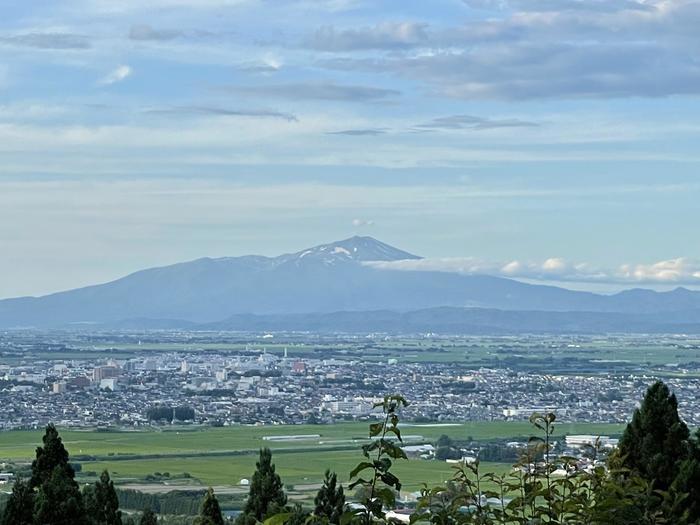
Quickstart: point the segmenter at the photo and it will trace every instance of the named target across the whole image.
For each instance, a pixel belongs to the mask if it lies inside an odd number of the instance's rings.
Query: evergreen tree
[[[33,516],[34,496],[33,492],[26,481],[19,479],[15,484],[11,495],[6,505],[0,521],[0,525],[33,525]]]
[[[197,525],[225,525],[219,503],[214,493],[214,491],[210,486],[205,495],[200,510],[200,515],[197,521]]]
[[[658,381],[648,389],[640,408],[635,410],[632,420],[627,426],[619,443],[619,453],[622,465],[652,483],[654,489],[667,490],[678,473],[680,464],[689,457],[690,448],[688,427],[679,417],[677,399],[663,382]]]
[[[345,505],[345,499],[343,487],[337,484],[337,476],[335,472],[331,473],[330,470],[326,470],[324,481],[315,498],[315,505],[314,516],[321,518],[326,518],[330,524],[339,524],[341,515],[343,514]]]
[[[275,472],[275,466],[272,462],[272,455],[269,448],[262,448],[260,452],[259,459],[256,463],[256,471],[253,475],[249,491],[249,495],[243,511],[238,520],[240,524],[263,520],[267,517],[280,511],[287,504],[287,498],[283,490],[283,485],[279,475]]]
[[[81,524],[86,522],[85,510],[80,490],[74,479],[75,475],[74,469],[68,464],[69,456],[54,425],[49,423],[42,439],[44,446],[36,448],[36,458],[32,464],[32,474],[29,486],[31,490],[36,490],[34,498],[34,522],[39,524],[64,525],[72,525]]]
[[[85,485],[82,490],[82,494],[83,504],[85,509],[87,522],[91,525],[96,525],[100,522],[97,521],[97,505],[95,493],[95,485]]]
[[[86,513],[91,523],[95,525],[122,525],[121,512],[118,510],[119,502],[114,485],[110,478],[109,473],[105,470],[93,487],[89,487],[84,493],[84,497]]]
[[[676,505],[674,508],[670,509],[671,513],[674,517],[674,523],[691,523],[695,524],[700,523],[700,462],[696,456],[682,462],[679,467],[679,471],[671,487],[672,494],[683,498],[680,505]],[[696,447],[695,456],[699,452]]]
[[[46,428],[45,434],[42,439],[43,447],[36,448],[36,458],[32,464],[32,475],[29,486],[33,489],[37,488],[53,476],[54,470],[58,467],[65,471],[66,476],[72,480],[74,477],[74,471],[68,462],[69,455],[62,442],[57,430],[53,424],[49,424]]]
[[[144,510],[140,520],[139,525],[157,525],[157,515],[149,508],[144,509]]]
[[[297,503],[290,509],[290,515],[286,521],[284,525],[305,525],[306,521],[309,516],[309,513],[303,510],[301,504]]]
[[[54,468],[52,476],[41,484],[35,497],[34,512],[34,523],[42,525],[46,524],[55,525],[77,525],[86,523],[86,516],[81,493],[76,482],[63,467],[59,465]]]

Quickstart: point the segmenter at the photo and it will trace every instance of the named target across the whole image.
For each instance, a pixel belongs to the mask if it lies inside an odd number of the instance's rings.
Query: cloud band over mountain
[[[587,263],[571,262],[559,257],[549,258],[541,262],[527,262],[516,260],[505,262],[486,261],[471,257],[464,258],[429,258],[417,260],[370,262],[364,264],[380,269],[414,271],[435,271],[457,273],[469,275],[493,275],[544,282],[575,282],[608,284],[685,285],[700,285],[700,261],[684,257],[655,262],[650,264],[624,264],[616,268],[600,268]]]

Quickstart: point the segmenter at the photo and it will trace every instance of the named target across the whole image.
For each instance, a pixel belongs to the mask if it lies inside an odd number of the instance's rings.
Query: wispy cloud
[[[172,40],[183,35],[182,31],[174,29],[155,29],[151,26],[146,24],[141,24],[137,25],[134,25],[130,28],[128,36],[130,40],[141,41],[163,41]]]
[[[92,46],[87,36],[69,33],[45,33],[33,32],[0,37],[0,43],[31,48],[51,50],[83,50],[88,49]]]
[[[85,7],[92,12],[100,14],[124,14],[133,12],[152,11],[167,9],[204,10],[236,7],[252,3],[254,0],[150,0],[146,2],[139,0],[84,0]]]
[[[613,2],[606,0],[462,0],[465,5],[474,9],[487,10],[509,10],[533,12],[585,11],[602,12],[610,12],[628,10],[648,10],[653,9],[652,5],[636,0],[617,0]]]
[[[428,38],[426,32],[427,24],[414,22],[402,22],[400,23],[384,23],[369,27],[341,29],[328,25],[320,28],[306,41],[307,45],[315,49],[325,51],[347,51],[377,49],[396,49],[412,47],[427,42]]]
[[[279,72],[283,65],[282,60],[277,57],[270,56],[257,61],[244,62],[234,66],[234,69],[241,72],[257,74],[269,74]]]
[[[472,275],[480,274],[547,282],[618,284],[696,285],[700,284],[700,261],[689,258],[680,258],[664,260],[649,264],[638,263],[634,264],[624,264],[615,268],[600,268],[585,262],[572,262],[560,257],[548,258],[539,262],[532,262],[517,260],[505,262],[490,261],[471,257],[464,258],[440,258],[386,262],[372,262],[367,264],[380,269],[411,271],[432,271],[458,273]]]
[[[359,85],[344,85],[332,83],[295,83],[293,84],[282,84],[251,86],[237,86],[225,88],[229,91],[255,97],[269,97],[293,100],[315,100],[361,102],[371,102],[382,101],[396,97],[401,94],[398,90]]]
[[[444,26],[428,33],[422,51],[368,56],[346,55],[321,61],[324,66],[336,70],[393,74],[428,86],[435,95],[467,100],[482,99],[520,100],[525,99],[658,97],[700,93],[700,74],[694,54],[688,51],[697,45],[697,28],[700,23],[700,8],[695,1],[665,1],[661,0],[609,2],[605,1],[561,0],[506,1],[471,0],[464,4],[488,11],[488,16],[482,15],[459,26]]]
[[[121,65],[99,80],[98,83],[102,85],[111,85],[120,82],[124,80],[132,74],[132,70],[130,66],[126,65]]]
[[[446,129],[450,130],[465,129],[479,130],[499,128],[526,127],[536,127],[540,125],[536,122],[526,121],[518,119],[494,119],[468,115],[453,115],[449,116],[436,118],[428,122],[416,125],[417,128],[432,129]]]
[[[375,136],[385,134],[388,130],[385,128],[368,128],[364,129],[349,129],[345,130],[333,131],[326,132],[326,134],[333,135],[358,136]]]
[[[142,111],[143,114],[162,116],[172,116],[176,117],[183,116],[211,116],[234,117],[273,118],[277,118],[289,121],[298,121],[298,118],[293,114],[263,109],[259,110],[231,109],[219,107],[201,106],[176,106],[172,107],[163,107],[149,108]]]

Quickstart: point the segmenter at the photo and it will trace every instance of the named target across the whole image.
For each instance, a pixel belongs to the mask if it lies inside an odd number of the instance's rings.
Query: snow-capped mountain
[[[272,315],[385,310],[398,312],[437,307],[471,307],[535,311],[614,312],[650,315],[680,311],[700,310],[700,293],[684,290],[662,293],[650,291],[631,291],[609,296],[563,289],[558,287],[534,285],[499,277],[436,272],[381,269],[365,264],[370,261],[392,261],[420,258],[370,237],[353,237],[344,240],[274,257],[254,256],[207,258],[137,272],[112,282],[34,298],[28,297],[0,301],[0,327],[48,327],[98,323],[113,323],[128,319],[173,319],[201,323],[213,322],[244,314]]]
[[[420,259],[420,257],[401,250],[370,237],[355,236],[348,239],[332,243],[321,245],[298,252],[279,256],[275,260],[280,264],[294,262],[301,264],[316,261],[329,265],[351,261],[358,262],[411,260]]]

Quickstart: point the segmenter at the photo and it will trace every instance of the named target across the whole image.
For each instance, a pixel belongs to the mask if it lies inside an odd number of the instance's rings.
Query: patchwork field
[[[90,431],[62,430],[61,435],[67,448],[72,455],[109,456],[144,455],[187,455],[254,451],[265,445],[273,450],[316,449],[344,447],[358,449],[367,436],[367,423],[358,422],[329,425],[240,426],[223,428],[177,427],[164,430],[118,431]],[[412,441],[431,441],[444,434],[456,439],[489,440],[487,439],[526,437],[532,434],[534,428],[527,422],[473,422],[450,425],[402,425],[403,434]],[[11,431],[0,433],[0,460],[30,460],[34,455],[35,449],[41,442],[43,431]],[[559,423],[555,426],[557,435],[575,434],[614,434],[621,432],[622,426],[615,424],[569,423]],[[321,435],[317,438],[274,441],[264,440],[266,436],[304,435]]]
[[[367,423],[346,423],[333,425],[261,426],[245,426],[222,428],[199,428],[187,427],[158,430],[100,432],[67,430],[61,432],[65,445],[73,457],[79,459],[83,470],[81,477],[87,479],[105,469],[109,470],[118,484],[147,483],[159,485],[163,491],[185,486],[209,485],[238,487],[241,479],[250,477],[254,472],[257,450],[265,445],[273,449],[275,465],[287,485],[312,487],[320,481],[326,469],[335,470],[343,481],[347,482],[349,472],[362,458],[360,447],[367,439]],[[460,424],[403,425],[403,433],[410,441],[421,442],[433,441],[444,433],[454,439],[488,440],[498,438],[522,438],[532,434],[532,426],[526,422],[473,422]],[[412,459],[397,462],[396,471],[408,491],[418,490],[423,484],[438,484],[450,478],[453,472],[452,466],[444,462]],[[0,432],[0,461],[28,462],[33,458],[35,449],[41,442],[42,431]],[[621,425],[581,424],[564,424],[556,425],[556,435],[575,434],[618,434],[622,429]],[[504,472],[511,468],[508,464],[483,463],[484,471]],[[264,437],[278,437],[308,435],[302,439],[265,440]]]
[[[566,364],[575,365],[574,370],[585,370],[588,365],[592,371],[621,369],[638,366],[662,366],[674,363],[682,364],[700,361],[700,340],[693,338],[678,339],[671,336],[661,336],[654,338],[629,336],[611,337],[606,336],[581,338],[533,337],[469,337],[450,339],[428,339],[402,338],[366,343],[356,340],[314,341],[299,341],[282,334],[279,338],[264,340],[251,338],[245,341],[218,342],[200,341],[187,343],[173,342],[144,342],[140,344],[123,341],[108,343],[89,344],[79,341],[73,342],[70,349],[37,353],[36,357],[50,359],[68,359],[107,358],[124,359],[149,353],[176,352],[215,352],[219,354],[235,354],[264,351],[281,356],[286,349],[290,357],[341,357],[346,360],[355,357],[364,361],[383,361],[389,358],[396,358],[406,362],[439,362],[458,363],[468,366],[486,366],[507,361],[509,366],[538,369],[555,366],[563,372],[568,372]],[[7,358],[2,361],[11,364],[17,359]]]
[[[241,479],[251,477],[255,469],[256,454],[242,456],[198,457],[147,460],[105,461],[86,463],[83,468],[99,472],[105,469],[109,470],[115,479],[121,483],[136,482],[155,472],[166,472],[176,478],[183,473],[187,473],[204,485],[231,486],[239,485]],[[297,487],[306,485],[313,486],[319,483],[326,468],[336,471],[343,483],[347,482],[349,473],[362,458],[360,451],[323,451],[315,453],[278,453],[273,456],[275,465],[285,484]],[[454,471],[451,465],[441,461],[431,461],[413,459],[406,461],[396,461],[394,471],[402,481],[406,490],[412,491],[419,490],[423,483],[430,485],[437,485],[451,478]],[[510,465],[495,463],[482,463],[486,472],[502,472],[511,469]],[[173,480],[169,486],[176,486],[180,483],[190,483],[185,480]]]

